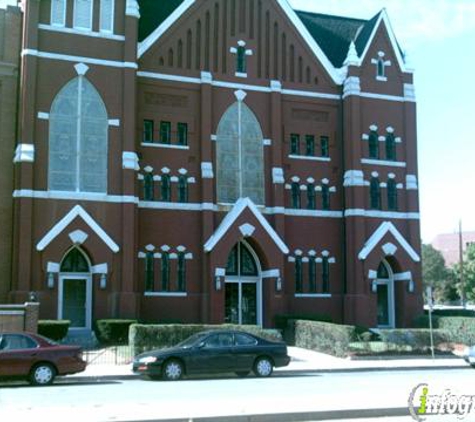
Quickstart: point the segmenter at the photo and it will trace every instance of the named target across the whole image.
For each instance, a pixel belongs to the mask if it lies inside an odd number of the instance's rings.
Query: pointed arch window
[[[243,102],[239,101],[230,106],[221,119],[217,132],[217,195],[219,203],[235,203],[238,198],[248,197],[255,203],[261,205],[265,204],[264,189],[264,168],[263,137],[260,125],[255,115]]]
[[[183,175],[179,177],[178,186],[178,202],[183,203],[187,203],[188,201],[188,185],[187,176]]]
[[[178,276],[177,285],[178,291],[182,292],[186,291],[186,262],[185,253],[181,251],[178,255],[178,272],[177,270]]]
[[[371,131],[369,135],[369,157],[373,159],[379,159],[379,145],[378,136],[377,132],[373,131]]]
[[[315,210],[316,208],[316,201],[315,186],[313,183],[309,183],[307,186],[307,208],[311,210]]]
[[[291,185],[291,198],[292,208],[299,209],[301,208],[301,193],[299,183],[295,182],[294,181]]]
[[[166,202],[170,202],[171,200],[171,180],[170,175],[164,173],[161,177],[161,200]]]
[[[322,187],[322,209],[325,210],[329,210],[330,208],[330,190],[328,185],[327,184],[323,184]]]
[[[48,177],[50,190],[63,191],[88,192],[106,193],[107,189],[108,133],[108,119],[105,106],[99,94],[92,84],[83,76],[79,76],[68,83],[58,94],[53,102],[50,114],[49,145],[49,172]]]
[[[381,201],[380,186],[379,179],[376,177],[372,177],[370,183],[370,207],[373,209],[380,210],[381,208]]]
[[[329,282],[329,258],[325,256],[322,259],[322,293],[329,293],[330,289]]]
[[[167,252],[162,252],[161,263],[161,285],[162,291],[168,291],[170,286],[170,266],[169,259],[170,261],[169,253]]]
[[[75,247],[69,251],[63,259],[62,263],[61,261],[60,271],[66,273],[86,273],[90,272],[90,266],[85,256],[78,248]]]
[[[388,133],[386,136],[386,140],[385,144],[386,148],[386,159],[390,161],[395,161],[396,159],[396,147],[395,138],[393,133]]]
[[[310,258],[309,263],[309,275],[308,273],[309,279],[309,292],[312,293],[316,293],[317,289],[316,288],[316,263],[314,258]]]
[[[391,211],[397,211],[398,206],[397,205],[397,186],[395,181],[393,178],[389,178],[387,184],[388,208]]]
[[[302,293],[303,289],[303,274],[302,261],[302,257],[298,256],[295,259],[295,285],[296,293]]]
[[[154,256],[153,252],[146,252],[145,259],[145,291],[149,292],[154,291]]]
[[[144,200],[148,201],[152,201],[154,198],[154,182],[153,175],[150,173],[146,173],[144,177]]]

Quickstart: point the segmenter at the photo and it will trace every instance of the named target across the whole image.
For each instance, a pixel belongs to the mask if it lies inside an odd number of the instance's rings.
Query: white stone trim
[[[186,253],[185,256],[185,260],[192,260],[193,258],[193,254],[189,252],[190,253]]]
[[[312,257],[316,256],[316,251],[312,249],[308,251],[308,255]]]
[[[137,0],[126,0],[126,16],[134,17],[138,19],[140,18],[140,14],[139,7]]]
[[[420,219],[420,214],[417,212],[399,212],[383,211],[375,210],[353,209],[347,209],[343,212],[345,217],[354,217],[359,216],[364,217],[397,219],[418,220]]]
[[[122,154],[122,168],[125,170],[133,170],[137,171],[141,169],[138,163],[139,161],[138,155],[135,152],[125,151]]]
[[[216,269],[215,267],[215,275],[216,277],[220,277],[225,276],[226,272],[226,269],[225,268],[221,268],[217,267]]]
[[[295,293],[294,296],[296,298],[330,298],[333,296],[329,293]]]
[[[108,264],[106,263],[101,263],[103,264],[98,264],[94,266],[91,267],[91,270],[92,274],[108,274]]]
[[[71,240],[73,244],[77,245],[81,245],[82,244],[87,240],[88,236],[88,234],[83,231],[78,229],[72,232],[68,235]]]
[[[169,252],[171,250],[170,246],[169,246],[165,244],[161,246],[160,249],[164,252]]]
[[[169,255],[169,259],[172,260],[178,259],[178,255],[175,253],[170,253]]]
[[[138,254],[138,258],[141,259],[146,258],[146,253],[145,253],[141,251],[139,251]]]
[[[100,59],[88,57],[68,55],[48,52],[44,52],[33,49],[24,49],[21,54],[22,57],[27,56],[33,56],[41,58],[70,62],[81,63],[81,62],[91,64],[119,68],[125,68],[138,69],[137,63],[133,62],[124,62],[109,60]]]
[[[288,158],[293,159],[304,160],[311,161],[330,162],[331,162],[331,158],[329,157],[312,156],[298,155],[290,154],[289,153]]]
[[[405,82],[404,87],[404,97],[405,101],[410,102],[416,102],[416,97],[415,88],[413,84],[406,84]]]
[[[288,216],[311,217],[337,218],[342,218],[344,212],[340,211],[317,210],[299,209],[285,209],[283,214]],[[271,214],[278,214],[278,212],[268,213]]]
[[[76,217],[80,217],[98,236],[115,254],[121,249],[119,247],[112,239],[86,211],[80,205],[76,205],[56,224],[49,231],[37,244],[36,249],[39,251],[43,251]]]
[[[348,97],[349,96],[357,96],[361,95],[361,91],[360,78],[356,76],[350,76],[344,81],[343,94],[342,98],[344,99]]]
[[[370,131],[375,132],[377,132],[378,128],[378,126],[374,124],[373,124],[369,126]]]
[[[288,262],[295,262],[295,257],[291,256],[288,257]]]
[[[24,189],[26,190],[16,190],[12,193],[14,198],[24,198],[47,199],[75,201],[89,201],[111,203],[128,203],[139,204],[139,198],[132,196],[122,195],[111,195],[99,193],[83,192],[57,191],[42,191],[30,190]]]
[[[238,228],[244,237],[251,237],[255,230],[255,227],[252,225],[248,223],[246,223],[242,225]]]
[[[27,144],[21,143],[17,145],[13,161],[15,163],[33,163],[35,160],[35,146],[32,144]]]
[[[171,170],[167,167],[163,167],[161,170],[162,173],[165,174],[169,174]]]
[[[176,176],[171,176],[170,178],[170,182],[175,183],[177,183],[179,180],[180,179]]]
[[[201,164],[201,168],[202,178],[205,179],[214,179],[213,166],[211,162],[202,162]]]
[[[406,175],[406,189],[409,190],[418,190],[418,184],[416,175],[413,175],[410,174]]]
[[[279,167],[273,167],[272,170],[272,178],[273,184],[283,184],[285,183],[284,174],[283,168]]]
[[[262,271],[261,274],[261,278],[276,278],[280,277],[280,270],[278,269],[268,269],[270,270]]]
[[[109,119],[108,121],[108,125],[112,127],[120,127],[120,119]]]
[[[212,134],[210,137],[210,140],[213,141],[217,141],[217,136],[216,134]]]
[[[59,273],[60,271],[60,263],[51,262],[47,262],[47,267],[46,271],[49,273]]]
[[[160,252],[157,252],[153,253],[153,258],[156,259],[160,259],[162,258],[162,254]]]
[[[300,182],[300,178],[297,176],[293,176],[292,178],[291,176],[291,181],[295,183],[296,183]]]
[[[239,72],[235,72],[235,76],[238,77],[242,78],[246,78],[248,77],[247,73]]]
[[[388,232],[392,234],[395,239],[407,253],[411,258],[414,262],[420,262],[420,258],[416,251],[415,251],[393,224],[392,222],[386,221],[381,224],[370,237],[365,244],[358,255],[358,259],[365,260],[377,245]]]
[[[76,71],[79,76],[84,76],[88,72],[89,68],[90,67],[83,63],[79,63],[75,65],[74,66],[74,67]]]
[[[401,281],[412,280],[412,273],[411,271],[408,271],[400,273],[395,273],[393,276],[394,280],[397,281]]]
[[[207,253],[211,251],[226,233],[242,213],[248,208],[281,251],[285,254],[289,252],[288,248],[276,232],[261,213],[253,202],[248,198],[240,198],[231,210],[222,221],[221,223],[215,232],[204,245],[204,249]]]
[[[234,91],[234,94],[238,102],[243,102],[247,95],[245,91],[241,89]]]
[[[393,256],[396,252],[398,248],[397,247],[397,246],[390,242],[388,242],[381,247],[384,253],[389,256]]]
[[[362,133],[361,139],[364,140],[369,140],[369,135],[365,133],[363,135]]]
[[[149,244],[145,246],[145,250],[149,252],[153,252],[155,250],[155,246],[153,244]]]
[[[187,297],[187,292],[157,292],[151,291],[153,292],[144,292],[144,296],[147,297]]]
[[[266,146],[271,146],[272,144],[272,140],[270,139],[263,139],[263,145]]]
[[[142,141],[141,146],[145,147],[160,148],[169,149],[184,150],[188,150],[190,149],[189,145],[183,145],[171,144],[159,143],[143,142]]]
[[[363,171],[359,170],[347,170],[344,175],[344,181],[343,185],[344,187],[357,186],[363,186],[365,185],[364,180],[364,176]]]
[[[182,175],[186,175],[188,172],[188,170],[184,168],[180,168],[178,171],[179,174]]]
[[[38,119],[43,120],[49,120],[49,116],[50,117],[49,113],[45,112],[38,112],[38,116],[37,114]]]
[[[57,32],[85,36],[96,38],[100,38],[118,41],[125,41],[125,36],[113,34],[106,32],[86,31],[73,28],[69,28],[62,26],[43,24],[39,24],[38,29],[46,31]]]
[[[407,166],[406,162],[391,161],[375,159],[370,159],[364,158],[360,160],[362,164],[373,165],[385,166],[390,167],[404,168]]]
[[[309,262],[309,258],[307,257],[303,257],[302,259],[302,263],[308,263]]]

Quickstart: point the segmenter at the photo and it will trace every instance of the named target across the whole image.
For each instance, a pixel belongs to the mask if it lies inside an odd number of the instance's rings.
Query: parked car
[[[155,350],[141,354],[135,357],[133,363],[133,372],[147,375],[154,380],[161,377],[167,380],[179,380],[185,375],[201,373],[225,373],[234,372],[241,377],[246,377],[252,370],[257,377],[267,377],[271,375],[274,367],[282,367],[288,365],[290,361],[285,343],[266,340],[257,336],[242,332],[236,331],[213,330],[197,333],[172,348]]]
[[[60,345],[51,340],[36,334],[26,333],[6,332],[0,334],[0,378],[22,378],[26,379],[33,385],[47,385],[52,384],[57,374],[62,375],[72,374],[84,371],[87,364],[82,358],[82,349],[78,346]]]
[[[474,368],[475,368],[475,346],[470,346],[472,347],[466,347],[464,351],[463,356],[464,360]]]

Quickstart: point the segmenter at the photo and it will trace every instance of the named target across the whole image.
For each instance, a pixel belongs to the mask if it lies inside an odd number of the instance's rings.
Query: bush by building
[[[59,341],[66,337],[69,329],[70,324],[70,320],[38,320],[38,334],[39,334],[55,341]]]
[[[133,319],[101,319],[95,321],[94,328],[95,333],[97,338],[101,345],[124,345],[128,343],[129,331],[129,327],[133,324],[137,323],[137,320]]]

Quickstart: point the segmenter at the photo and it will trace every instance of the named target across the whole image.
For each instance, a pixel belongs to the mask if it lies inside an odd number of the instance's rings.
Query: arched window
[[[233,203],[240,198],[248,197],[255,203],[261,205],[265,204],[264,191],[263,135],[258,120],[251,110],[243,102],[236,102],[224,114],[218,126],[217,135],[217,192],[218,202],[225,203]]]
[[[145,291],[149,292],[154,290],[154,256],[153,252],[146,252],[145,259]]]
[[[298,256],[295,259],[295,285],[296,293],[302,293],[303,289],[303,280],[302,261],[302,257]]]
[[[153,175],[150,173],[146,173],[144,177],[144,200],[149,201],[153,200],[154,198],[154,182]]]
[[[385,141],[386,151],[386,159],[390,161],[395,161],[396,159],[396,146],[395,141],[394,134],[390,133],[388,133],[386,137],[386,143]]]
[[[309,263],[309,275],[308,273],[309,279],[309,292],[312,293],[316,293],[317,289],[316,288],[316,263],[314,258],[310,258]]]
[[[99,94],[92,84],[85,77],[81,76],[69,82],[57,95],[53,103],[50,114],[49,147],[49,189],[58,191],[95,192],[106,193],[107,189],[108,133],[108,119],[105,106]]]
[[[329,187],[327,184],[323,184],[322,187],[322,209],[325,210],[329,210],[330,208],[330,192]]]
[[[185,253],[181,251],[178,255],[178,280],[177,285],[178,291],[182,292],[186,291],[186,262]]]
[[[170,286],[170,276],[169,253],[167,252],[162,252],[161,263],[161,285],[162,291],[168,291]]]
[[[74,247],[68,252],[61,263],[60,271],[64,273],[86,273],[90,272],[90,266],[85,256],[78,248]]]
[[[397,186],[395,181],[393,178],[389,178],[387,184],[388,208],[391,211],[397,211],[398,206],[397,205]]]
[[[311,210],[314,210],[316,207],[316,202],[315,187],[313,183],[309,183],[307,186],[307,208]]]
[[[295,182],[294,181],[291,185],[291,198],[292,208],[299,209],[301,208],[301,193],[299,183]]]
[[[377,132],[373,131],[371,131],[369,137],[369,157],[373,159],[379,159],[379,145],[378,136]]]
[[[178,188],[178,202],[183,203],[189,202],[188,201],[188,185],[187,176],[183,175],[179,177]]]
[[[372,177],[371,181],[370,182],[370,207],[377,210],[381,209],[381,203],[380,186],[379,179],[376,177]]]
[[[330,289],[329,282],[329,260],[326,256],[322,258],[322,293],[329,293]]]
[[[167,202],[171,201],[171,183],[170,176],[167,174],[163,174],[161,177],[161,200]]]

